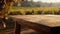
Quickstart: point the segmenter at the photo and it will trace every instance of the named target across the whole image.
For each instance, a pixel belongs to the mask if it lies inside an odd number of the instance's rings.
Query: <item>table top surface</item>
[[[60,26],[60,15],[11,15],[10,17],[12,18],[21,19],[31,22],[40,24],[52,27],[59,26]]]

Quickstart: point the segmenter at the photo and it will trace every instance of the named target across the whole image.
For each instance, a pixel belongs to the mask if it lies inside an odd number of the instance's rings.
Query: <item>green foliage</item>
[[[55,14],[60,15],[60,9],[59,11],[55,11]]]
[[[30,11],[26,11],[26,15],[32,15],[32,12]]]
[[[13,10],[10,11],[10,14],[21,15],[34,15],[47,14],[55,14],[59,15],[60,13],[60,7],[19,7],[21,8],[17,7],[13,7]],[[18,13],[17,14],[17,12],[18,12]]]

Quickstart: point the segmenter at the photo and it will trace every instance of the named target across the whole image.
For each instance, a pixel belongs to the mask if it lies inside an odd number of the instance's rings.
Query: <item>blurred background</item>
[[[10,15],[46,15],[44,14],[48,15],[46,14],[56,15],[60,15],[60,0],[55,1],[57,0],[0,0],[0,34],[13,34],[14,30],[13,32],[14,28],[13,30],[14,26],[14,21],[10,18],[7,17]],[[21,29],[22,33],[21,31],[21,34],[37,34],[39,33],[35,31],[26,27],[22,26]]]

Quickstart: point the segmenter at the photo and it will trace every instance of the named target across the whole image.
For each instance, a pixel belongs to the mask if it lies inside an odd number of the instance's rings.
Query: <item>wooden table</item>
[[[15,20],[15,34],[20,34],[20,31],[21,25],[24,26],[25,26],[34,30],[40,33],[41,34],[52,34],[54,32],[58,32],[59,34],[60,30],[60,15],[10,15],[12,16],[8,16],[13,19],[14,22]]]

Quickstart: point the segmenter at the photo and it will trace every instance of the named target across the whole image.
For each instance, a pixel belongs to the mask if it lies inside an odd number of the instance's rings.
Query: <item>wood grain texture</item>
[[[17,20],[21,19],[24,20],[35,23],[45,25],[51,27],[53,27],[60,26],[60,16],[58,15],[14,15],[9,17],[16,18]]]

